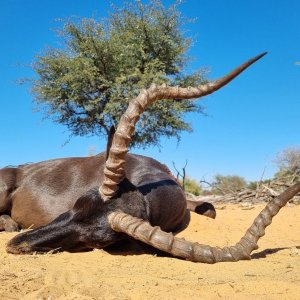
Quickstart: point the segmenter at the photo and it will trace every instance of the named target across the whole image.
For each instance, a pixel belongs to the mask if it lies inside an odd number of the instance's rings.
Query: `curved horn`
[[[266,227],[271,224],[272,219],[287,202],[294,196],[300,192],[300,181],[289,188],[277,197],[267,204],[241,239],[235,246],[221,248],[189,242],[181,238],[174,237],[172,233],[167,233],[163,231],[158,227],[153,227],[146,221],[142,220],[121,212],[114,212],[109,215],[108,219],[112,229],[116,231],[123,232],[134,238],[172,255],[190,260],[195,262],[212,263],[228,261],[237,261],[251,259],[250,255],[252,251],[258,248],[257,242],[260,237],[264,236]]]
[[[104,200],[107,200],[114,196],[118,188],[118,184],[122,181],[125,176],[124,166],[126,153],[128,152],[128,147],[131,141],[131,137],[134,133],[135,125],[138,120],[140,115],[143,113],[147,106],[155,101],[165,99],[193,99],[205,96],[216,91],[231,81],[247,68],[267,53],[265,52],[247,61],[223,77],[217,80],[201,86],[197,87],[182,88],[178,87],[171,87],[164,85],[157,86],[153,84],[148,90],[142,90],[136,98],[130,102],[127,109],[121,118],[114,136],[113,140],[105,166],[104,171],[104,177],[102,185],[99,189],[100,194]]]

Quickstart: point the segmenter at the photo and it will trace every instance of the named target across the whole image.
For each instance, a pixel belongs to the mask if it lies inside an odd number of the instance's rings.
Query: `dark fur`
[[[216,211],[214,207],[211,203],[200,201],[193,201],[187,200],[187,207],[190,211],[194,211],[195,213],[209,217],[215,219],[216,215]]]
[[[0,194],[0,202],[1,212],[8,212],[13,222],[17,223],[22,228],[43,226],[34,230],[20,234],[9,243],[8,251],[15,253],[23,252],[46,251],[57,249],[72,251],[80,251],[90,248],[102,248],[125,237],[111,230],[107,222],[107,214],[112,211],[121,210],[134,216],[148,220],[153,225],[157,225],[166,231],[176,232],[185,228],[189,222],[189,213],[187,209],[185,196],[181,188],[165,167],[154,159],[138,155],[128,154],[126,160],[126,179],[119,184],[118,196],[104,203],[98,193],[98,188],[102,181],[102,176],[106,153],[102,153],[94,157],[57,159],[14,168],[0,170],[0,181],[2,185],[2,190]]]

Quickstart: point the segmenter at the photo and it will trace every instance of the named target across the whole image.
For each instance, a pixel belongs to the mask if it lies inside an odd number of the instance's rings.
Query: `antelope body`
[[[154,86],[142,91],[138,97],[132,101],[120,121],[111,143],[108,143],[107,153],[90,158],[72,158],[64,160],[54,160],[21,167],[20,169],[7,171],[0,174],[2,178],[2,192],[0,196],[0,209],[10,211],[12,219],[22,227],[44,225],[33,230],[19,234],[8,243],[7,251],[11,253],[22,253],[43,252],[55,249],[59,250],[78,251],[93,248],[103,248],[123,239],[133,238],[172,255],[199,262],[213,263],[221,261],[237,261],[243,259],[250,259],[251,252],[257,248],[257,241],[264,233],[265,228],[271,223],[272,219],[291,197],[300,192],[300,183],[297,183],[269,203],[259,215],[243,237],[235,246],[222,248],[206,246],[176,238],[173,234],[187,227],[189,220],[189,213],[183,191],[167,168],[153,159],[127,153],[134,127],[140,115],[152,102],[162,99],[188,99],[201,97],[220,89],[266,53],[263,53],[245,63],[220,79],[208,84],[194,88],[185,88],[162,86]],[[9,186],[10,182],[16,182],[16,186]]]
[[[51,237],[57,239],[57,235],[67,234],[70,226],[75,228],[80,240],[84,230],[82,225],[86,223],[87,235],[97,235],[89,225],[94,222],[101,223],[100,219],[105,221],[106,216],[102,214],[104,210],[110,211],[118,209],[138,217],[149,220],[152,224],[158,225],[165,230],[175,232],[183,229],[189,223],[189,212],[186,207],[186,201],[182,189],[174,179],[166,167],[155,160],[144,156],[127,154],[125,168],[127,176],[126,180],[122,183],[122,197],[114,201],[104,203],[99,196],[98,187],[103,181],[103,170],[107,153],[102,153],[94,157],[80,158],[57,159],[24,166],[4,171],[15,170],[15,181],[11,181],[15,186],[13,191],[9,196],[10,216],[21,228],[36,227],[47,224],[59,216],[60,220],[56,227],[56,233]],[[72,251],[99,247],[99,241],[94,242],[90,239],[85,247],[73,248],[72,243],[56,244],[57,248]],[[47,237],[47,242],[43,242],[42,246],[36,247],[34,251],[42,251],[51,250],[52,240]],[[75,243],[75,234],[71,236]],[[165,201],[160,201],[162,194]],[[114,237],[122,235],[117,232]],[[39,241],[35,236],[33,242]]]

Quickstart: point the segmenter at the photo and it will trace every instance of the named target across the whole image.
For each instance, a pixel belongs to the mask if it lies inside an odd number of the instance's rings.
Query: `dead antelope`
[[[246,62],[225,76],[213,82],[198,87],[184,88],[152,85],[149,89],[141,91],[138,97],[131,102],[121,119],[112,140],[108,145],[107,152],[90,158],[73,158],[54,160],[33,164],[10,170],[3,169],[1,175],[0,211],[6,212],[11,216],[2,217],[3,226],[20,226],[24,228],[33,224],[41,227],[19,234],[8,243],[7,252],[19,254],[38,252],[45,252],[55,249],[71,251],[79,251],[95,248],[103,248],[122,240],[133,238],[172,255],[193,261],[209,263],[250,259],[251,252],[258,247],[257,242],[272,219],[291,197],[300,192],[300,183],[295,184],[268,204],[255,220],[252,226],[235,246],[220,248],[197,244],[175,237],[174,233],[183,230],[188,225],[189,217],[185,196],[181,188],[165,166],[151,158],[127,153],[136,122],[147,106],[159,99],[188,99],[197,98],[210,94],[224,86],[252,64],[267,53],[263,53]]]

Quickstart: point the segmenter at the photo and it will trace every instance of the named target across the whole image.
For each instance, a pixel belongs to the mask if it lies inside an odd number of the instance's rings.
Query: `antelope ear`
[[[201,215],[215,219],[216,215],[216,211],[213,205],[214,204],[208,203],[210,202],[196,201],[192,201],[187,199],[186,201],[187,203],[187,209]]]
[[[211,203],[205,202],[203,202],[203,203],[195,207],[195,213],[206,216],[207,217],[214,219],[216,218],[216,211],[214,207]]]
[[[98,212],[102,209],[104,202],[102,198],[101,198],[97,189],[94,189],[89,191],[83,195],[76,201],[72,210],[73,215],[72,219],[75,221],[81,221],[89,218],[94,214]]]
[[[116,131],[114,126],[111,126],[108,137],[107,145],[106,150],[106,161],[108,158],[109,152],[112,145],[112,143],[115,132]]]

